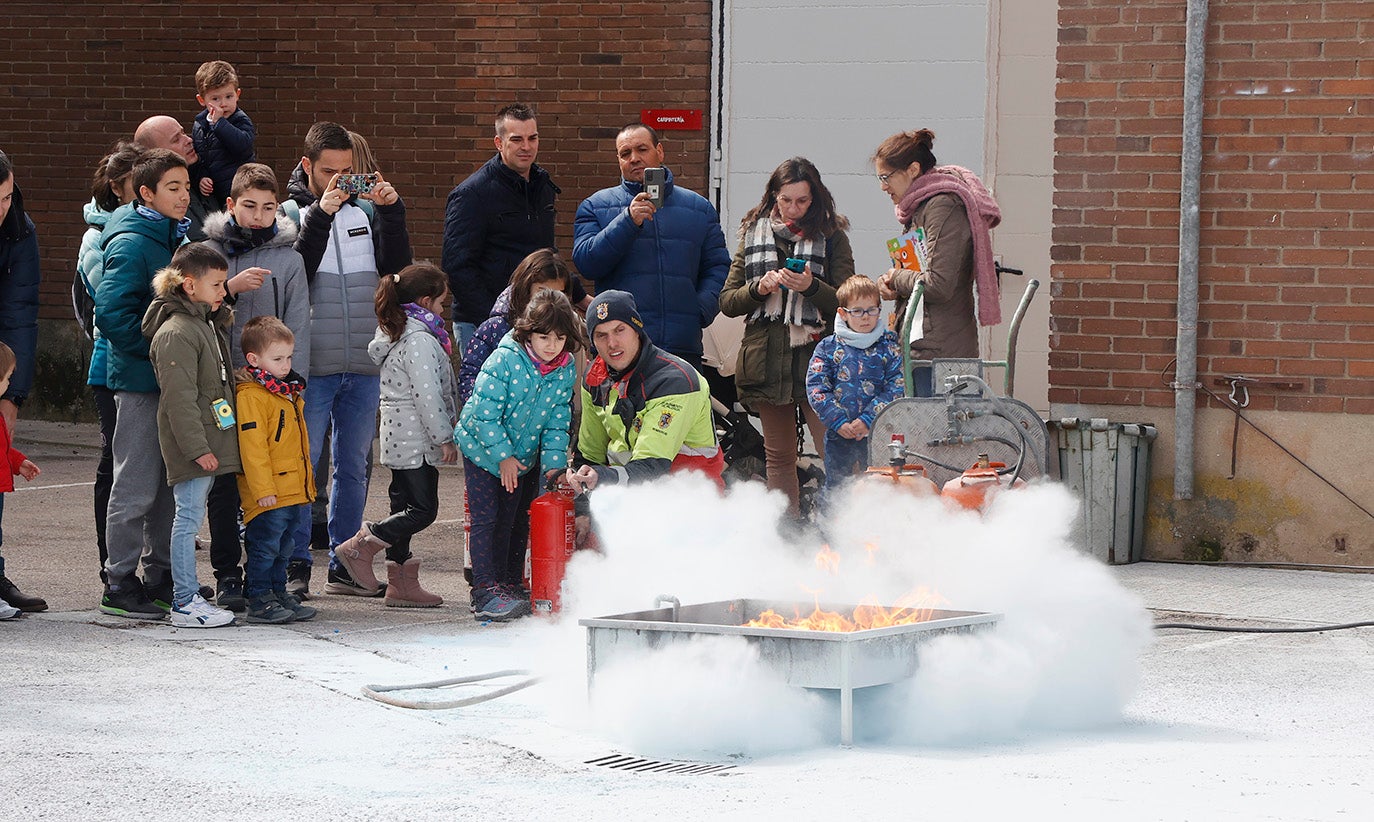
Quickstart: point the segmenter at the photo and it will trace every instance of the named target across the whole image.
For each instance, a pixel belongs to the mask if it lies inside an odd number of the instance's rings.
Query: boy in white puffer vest
[[[366,352],[377,327],[373,301],[379,279],[397,273],[412,262],[405,207],[394,187],[374,170],[367,193],[353,194],[338,187],[340,177],[353,171],[353,141],[342,124],[317,122],[306,135],[305,154],[287,186],[292,201],[283,205],[283,211],[299,210],[301,228],[295,247],[302,255],[310,285],[312,343],[305,411],[309,430],[312,463],[318,472],[326,430],[331,432],[332,467],[328,529],[330,546],[336,547],[357,532],[361,525],[368,484],[367,457],[375,433],[379,367]],[[288,572],[288,589],[301,595],[307,594],[310,571],[311,517],[304,513],[296,531],[296,548]],[[327,592],[375,597],[379,592],[356,584],[341,564],[331,562]]]

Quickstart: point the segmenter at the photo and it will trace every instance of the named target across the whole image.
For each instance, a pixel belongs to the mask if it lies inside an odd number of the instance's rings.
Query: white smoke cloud
[[[551,627],[545,665],[566,687],[585,677],[584,639],[575,619],[650,609],[657,594],[674,594],[687,604],[743,597],[797,601],[892,603],[920,586],[938,592],[950,609],[998,612],[1003,617],[996,629],[935,638],[922,648],[919,671],[910,681],[864,693],[856,701],[857,741],[920,745],[965,745],[1114,723],[1135,689],[1140,653],[1150,640],[1149,616],[1137,598],[1121,587],[1101,563],[1075,549],[1070,538],[1078,504],[1063,487],[1047,482],[995,497],[985,514],[953,509],[936,497],[920,498],[890,487],[856,485],[826,531],[841,561],[832,573],[816,566],[817,542],[780,537],[776,524],[784,509],[782,497],[756,484],[737,486],[724,498],[704,479],[685,475],[643,487],[599,489],[592,498],[604,553],[579,552],[568,567],[563,620]],[[654,756],[755,755],[835,743],[839,731],[836,699],[786,686],[744,640],[715,638],[662,648],[630,659],[604,660],[590,704],[563,694],[558,712],[637,752]]]

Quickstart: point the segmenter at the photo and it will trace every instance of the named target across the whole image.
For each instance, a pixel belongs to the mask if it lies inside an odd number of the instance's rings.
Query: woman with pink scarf
[[[987,189],[973,172],[957,166],[938,166],[932,151],[935,134],[927,129],[892,135],[877,148],[872,158],[881,188],[893,200],[895,213],[905,232],[922,226],[929,253],[928,269],[918,272],[894,267],[878,279],[883,298],[898,300],[898,322],[917,281],[925,283],[921,320],[913,327],[911,344],[913,359],[979,358],[978,325],[994,325],[1000,322],[1000,302],[989,230],[1000,222],[1000,210]],[[917,396],[931,396],[934,391],[929,367],[917,367],[912,389]]]

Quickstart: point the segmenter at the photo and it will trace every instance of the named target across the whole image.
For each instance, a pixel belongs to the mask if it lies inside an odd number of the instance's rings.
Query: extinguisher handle
[[[575,497],[573,487],[567,482],[565,473],[561,472],[546,477],[544,484],[544,490],[550,492],[557,492],[569,498]]]

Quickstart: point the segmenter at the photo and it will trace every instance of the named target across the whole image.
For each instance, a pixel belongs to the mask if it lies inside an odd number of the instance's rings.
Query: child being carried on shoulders
[[[195,183],[202,195],[212,197],[216,210],[224,210],[234,176],[240,166],[255,159],[255,127],[250,118],[238,105],[241,92],[237,72],[231,64],[221,59],[204,62],[196,72],[197,101],[205,108],[195,117],[192,133],[193,144],[200,161],[195,166]]]

